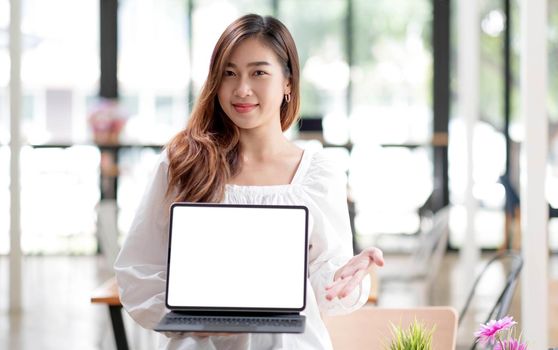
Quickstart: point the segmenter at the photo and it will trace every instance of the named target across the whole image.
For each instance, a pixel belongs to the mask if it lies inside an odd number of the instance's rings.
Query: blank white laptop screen
[[[169,308],[208,309],[212,308],[225,309],[276,309],[303,310],[305,303],[307,224],[307,208],[299,206],[244,206],[179,203],[172,206],[167,295],[167,304]]]

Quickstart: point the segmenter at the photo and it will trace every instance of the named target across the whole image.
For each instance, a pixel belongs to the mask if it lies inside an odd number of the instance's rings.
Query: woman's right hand
[[[228,336],[237,335],[240,333],[236,333],[214,332],[163,332],[164,335],[169,338],[182,338],[190,336],[202,337],[217,336]]]
[[[186,335],[201,337],[218,336],[227,336],[236,335],[239,333],[234,333],[216,332],[190,332]]]

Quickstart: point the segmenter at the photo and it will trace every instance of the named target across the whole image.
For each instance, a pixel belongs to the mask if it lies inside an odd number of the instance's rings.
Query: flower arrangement
[[[392,324],[392,338],[390,344],[385,348],[388,350],[432,350],[432,338],[435,330],[435,326],[429,329],[424,325],[420,323],[415,319],[405,330]]]
[[[89,120],[93,133],[95,143],[102,145],[114,145],[119,143],[119,136],[126,122],[126,115],[117,101],[109,99],[100,99],[93,108],[89,116]]]
[[[518,322],[513,321],[513,317],[507,316],[499,320],[492,320],[485,324],[481,324],[480,328],[474,334],[478,342],[483,346],[492,345],[494,350],[527,350],[527,344],[522,341],[520,336],[516,338],[515,326]]]

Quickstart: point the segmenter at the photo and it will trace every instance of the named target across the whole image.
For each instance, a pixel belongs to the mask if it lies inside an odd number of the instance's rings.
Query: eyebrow
[[[248,67],[257,66],[271,66],[271,64],[269,62],[265,61],[254,61],[256,62],[251,62],[247,64]],[[227,67],[237,68],[235,67],[237,67],[234,63],[230,62],[228,64],[227,62]]]

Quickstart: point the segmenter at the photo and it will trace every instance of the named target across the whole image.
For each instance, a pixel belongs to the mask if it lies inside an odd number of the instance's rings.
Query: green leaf
[[[401,326],[397,326],[390,322],[391,328],[391,335],[392,333],[391,341],[388,347],[385,348],[388,350],[432,350],[432,338],[435,331],[435,326],[429,329],[415,318],[414,322],[408,325],[407,329],[403,329]]]

